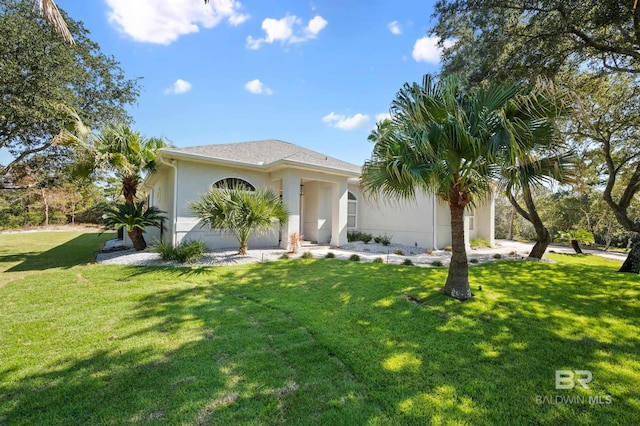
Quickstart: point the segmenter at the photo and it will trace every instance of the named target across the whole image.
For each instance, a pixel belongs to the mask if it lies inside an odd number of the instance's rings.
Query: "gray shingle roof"
[[[303,165],[314,166],[352,173],[360,173],[360,166],[336,159],[291,143],[277,140],[254,141],[179,148],[172,148],[163,150],[166,154],[179,153],[200,157],[206,159],[227,161],[267,168],[280,162],[299,163]]]

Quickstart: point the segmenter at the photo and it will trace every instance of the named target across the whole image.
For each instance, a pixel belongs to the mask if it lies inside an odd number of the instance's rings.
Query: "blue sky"
[[[178,147],[266,139],[282,139],[360,165],[370,156],[372,146],[367,137],[379,117],[387,112],[396,93],[405,82],[421,81],[423,74],[437,72],[439,54],[434,40],[427,37],[433,10],[433,1],[397,0],[319,0],[313,1],[213,0],[205,7],[203,0],[106,0],[92,1],[58,0],[57,4],[74,19],[82,21],[105,53],[116,56],[128,78],[141,77],[142,92],[136,105],[129,109],[137,129],[147,136],[165,137]]]

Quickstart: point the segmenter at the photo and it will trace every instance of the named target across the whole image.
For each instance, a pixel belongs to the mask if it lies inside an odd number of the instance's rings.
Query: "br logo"
[[[586,389],[590,389],[588,385],[592,380],[593,377],[591,371],[587,370],[555,370],[555,389],[573,389],[577,384]]]

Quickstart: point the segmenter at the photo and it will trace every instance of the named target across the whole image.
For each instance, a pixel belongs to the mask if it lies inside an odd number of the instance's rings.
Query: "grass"
[[[439,294],[447,270],[323,259],[211,268],[129,267],[87,264],[106,236],[99,238],[94,234],[53,233],[0,235],[0,334],[0,424],[48,425],[53,424],[350,424],[636,424],[640,423],[639,276],[615,273],[618,263],[594,256],[549,255],[557,263],[498,261],[475,266],[470,272],[475,298],[463,304]],[[556,369],[590,370],[594,376],[589,389],[555,390]],[[586,397],[586,404],[538,404],[535,397],[558,396]],[[589,405],[588,397],[611,395],[611,404]]]

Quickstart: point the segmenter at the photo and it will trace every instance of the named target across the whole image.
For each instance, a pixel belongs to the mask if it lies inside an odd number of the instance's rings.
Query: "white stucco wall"
[[[178,181],[176,235],[176,243],[186,240],[196,240],[204,242],[210,249],[233,248],[238,248],[237,239],[232,235],[218,231],[211,231],[207,228],[202,227],[198,218],[190,211],[188,206],[190,202],[199,200],[200,196],[210,190],[213,184],[222,179],[229,178],[242,178],[257,188],[264,187],[269,187],[275,190],[279,190],[271,180],[268,174],[251,170],[246,170],[216,165],[184,161],[178,161]],[[255,236],[249,239],[249,247],[274,247],[279,245],[279,231],[274,231],[267,235],[261,236]]]
[[[197,200],[217,181],[227,178],[240,178],[257,187],[269,187],[280,192],[291,211],[290,221],[283,229],[272,232],[268,235],[252,237],[249,242],[249,247],[286,247],[290,232],[301,232],[307,240],[338,245],[346,244],[347,220],[347,190],[355,195],[357,202],[357,230],[375,235],[384,234],[390,235],[394,243],[441,249],[451,244],[449,206],[430,194],[420,193],[414,202],[374,202],[363,197],[357,184],[347,184],[347,178],[315,171],[296,169],[284,169],[271,173],[176,159],[174,163],[178,166],[177,187],[177,219],[173,221],[174,179],[173,171],[170,167],[164,166],[151,191],[152,204],[165,211],[170,218],[166,224],[165,241],[171,242],[174,229],[177,244],[186,239],[203,241],[210,249],[237,248],[238,242],[233,236],[201,227],[199,221],[188,208],[189,202]],[[478,203],[474,211],[474,230],[466,233],[466,239],[483,238],[493,243],[494,204],[490,198]],[[148,243],[158,237],[160,232],[152,229],[148,233]],[[304,185],[304,195],[300,197],[300,184]]]
[[[392,237],[392,242],[407,245],[417,245],[421,247],[433,248],[434,244],[433,230],[434,226],[433,217],[434,210],[433,205],[434,199],[432,195],[422,193],[418,194],[417,198],[414,202],[375,201],[365,198],[357,185],[349,185],[349,190],[357,197],[357,229],[362,232],[371,233],[374,237],[380,234],[386,234]]]

